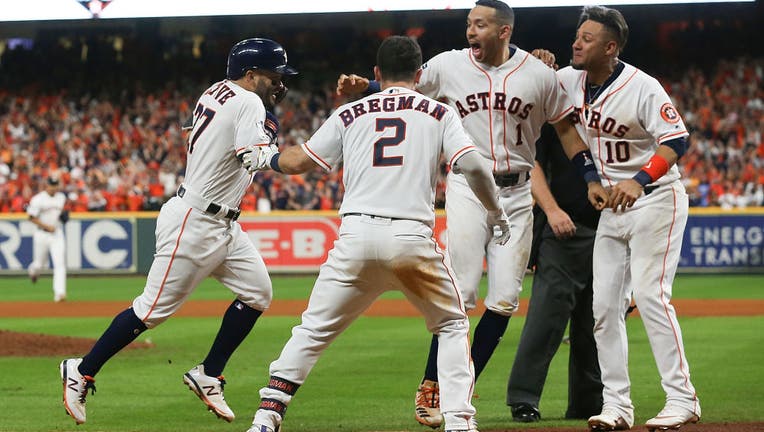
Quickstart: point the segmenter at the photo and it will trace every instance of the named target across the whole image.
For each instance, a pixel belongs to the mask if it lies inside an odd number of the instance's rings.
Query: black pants
[[[570,326],[569,390],[566,418],[585,418],[600,413],[602,406],[602,386],[593,331],[592,296],[592,258],[595,230],[577,223],[577,233],[573,238],[561,240],[556,238],[548,224],[543,228],[528,312],[509,380],[507,394],[507,405],[526,403],[538,407],[550,364],[563,338],[569,320]]]

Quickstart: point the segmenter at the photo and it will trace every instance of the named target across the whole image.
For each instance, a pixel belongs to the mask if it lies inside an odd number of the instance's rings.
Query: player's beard
[[[585,69],[585,65],[582,63],[576,63],[571,59],[569,64],[573,69],[578,70],[583,70]]]

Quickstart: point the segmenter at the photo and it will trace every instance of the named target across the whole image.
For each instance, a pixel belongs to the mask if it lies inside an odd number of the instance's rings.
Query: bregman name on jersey
[[[416,96],[402,95],[394,97],[378,97],[367,99],[348,108],[339,113],[339,116],[346,128],[357,118],[365,114],[381,112],[391,112],[407,110],[414,110],[427,113],[440,122],[446,112],[446,108],[442,104],[434,103],[426,99],[420,99],[419,103],[414,107],[414,101]]]

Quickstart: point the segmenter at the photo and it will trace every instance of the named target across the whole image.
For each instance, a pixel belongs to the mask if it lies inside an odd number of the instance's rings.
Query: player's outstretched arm
[[[586,182],[588,187],[588,198],[593,207],[598,210],[604,209],[609,203],[609,194],[601,184],[600,178],[597,172],[590,150],[582,140],[571,121],[567,117],[553,124],[567,156],[573,163]]]
[[[494,241],[498,244],[503,245],[509,240],[510,236],[508,219],[503,209],[498,202],[494,181],[489,171],[485,167],[481,158],[476,151],[464,153],[457,161],[459,168],[464,176],[471,189],[481,203],[486,208],[488,215],[487,223],[494,228]]]
[[[345,75],[347,74],[341,74],[338,79],[336,91],[337,95],[352,96],[365,92],[369,86],[369,79],[360,76],[355,74]]]
[[[289,147],[280,153],[275,146],[258,146],[243,155],[242,165],[251,172],[273,169],[275,171],[287,174],[300,174],[320,166],[312,159],[298,146]]]

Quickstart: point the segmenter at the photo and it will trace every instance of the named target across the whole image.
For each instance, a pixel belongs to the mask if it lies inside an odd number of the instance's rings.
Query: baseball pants
[[[464,176],[450,172],[447,178],[446,201],[447,225],[447,251],[459,281],[467,310],[473,310],[477,304],[480,279],[483,277],[484,259],[487,264],[488,293],[484,302],[487,308],[501,315],[507,316],[515,312],[519,306],[519,297],[531,250],[533,221],[530,180],[518,185],[499,189],[499,201],[509,218],[511,238],[505,245],[494,244],[492,227],[487,225],[487,212],[469,187]]]
[[[649,195],[639,199],[633,208],[617,213],[607,209],[602,212],[594,245],[593,309],[595,321],[594,332],[604,388],[603,393],[604,405],[618,410],[629,422],[633,424],[633,406],[630,396],[630,382],[628,372],[628,345],[625,322],[625,313],[633,296],[643,321],[666,395],[667,403],[699,413],[698,400],[690,378],[689,366],[684,349],[681,331],[674,308],[671,304],[672,285],[680,257],[681,244],[688,215],[688,197],[680,181],[661,186]]]
[[[202,280],[209,276],[214,277],[233,292],[241,302],[257,310],[265,310],[270,304],[272,297],[271,281],[262,258],[246,234],[237,222],[211,215],[191,207],[179,197],[173,197],[161,208],[156,227],[156,253],[148,275],[143,293],[133,301],[133,308],[137,317],[150,329],[160,324],[177,311]]]
[[[339,237],[321,269],[300,324],[293,329],[291,337],[276,360],[270,365],[270,375],[301,385],[322,353],[339,334],[370,306],[379,295],[388,290],[401,290],[409,301],[424,315],[428,331],[439,335],[438,365],[441,394],[441,406],[447,429],[469,429],[469,420],[476,413],[471,401],[473,389],[473,372],[470,357],[469,324],[447,256],[442,252],[433,238],[431,228],[422,222],[363,215],[345,215],[342,220]],[[278,390],[267,387],[260,390],[261,399],[274,399],[288,405],[292,396]],[[282,421],[274,411],[259,409],[254,422],[276,426]]]

